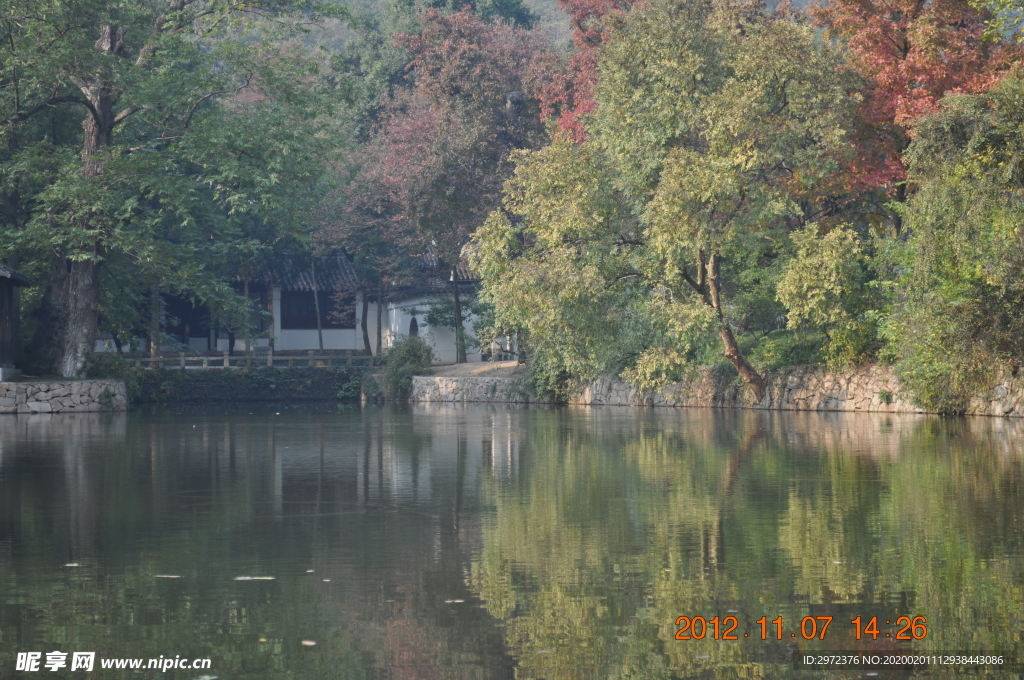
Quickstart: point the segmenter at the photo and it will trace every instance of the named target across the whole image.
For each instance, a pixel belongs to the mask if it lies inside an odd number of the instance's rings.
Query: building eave
[[[10,267],[0,264],[0,276],[9,279],[14,286],[33,286],[32,282],[26,277]]]

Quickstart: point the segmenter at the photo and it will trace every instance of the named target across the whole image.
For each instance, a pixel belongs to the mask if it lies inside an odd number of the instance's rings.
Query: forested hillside
[[[651,390],[709,364],[725,363],[758,396],[768,371],[791,364],[890,362],[922,406],[956,412],[997,370],[1018,371],[1024,353],[1024,233],[1021,228],[1021,52],[1015,0],[875,3],[845,0],[803,7],[723,0],[546,0],[383,0],[345,5],[325,0],[0,0],[0,220],[0,258],[36,282],[19,293],[20,362],[36,374],[82,375],[100,332],[125,345],[140,336],[161,344],[161,296],[172,294],[202,307],[233,333],[252,335],[252,304],[239,283],[261,279],[284,253],[343,251],[352,263],[361,299],[380,301],[415,277],[427,258],[450,271],[450,292],[430,309],[430,323],[456,329],[460,360],[472,344],[513,337],[528,362],[534,391],[562,397],[598,374],[614,373]],[[481,279],[476,295],[459,284],[466,276]],[[461,330],[474,317],[476,338]]]

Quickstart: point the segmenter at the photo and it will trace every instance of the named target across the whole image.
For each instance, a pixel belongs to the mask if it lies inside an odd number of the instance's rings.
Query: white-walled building
[[[437,364],[452,364],[456,362],[455,333],[449,328],[427,326],[425,317],[430,303],[429,296],[422,295],[400,300],[385,301],[382,317],[382,345],[389,348],[396,337],[403,335],[417,335],[433,346]],[[314,315],[310,324],[282,323],[281,314],[295,304],[295,299],[277,285],[273,290],[274,302],[274,352],[319,350],[319,338]],[[356,294],[353,299],[353,305],[358,314],[350,327],[326,326],[322,324],[323,350],[342,350],[363,351],[364,341],[359,320],[362,304],[361,294]],[[367,332],[371,345],[371,350],[375,352],[377,325],[377,305],[372,299],[368,304]],[[235,338],[235,351],[244,351],[244,339]],[[478,351],[466,353],[469,361],[480,361],[480,355]],[[257,347],[267,347],[269,338],[258,338]],[[221,352],[227,349],[227,339],[221,339],[218,348]],[[465,319],[466,334],[472,333],[471,319]]]
[[[272,343],[274,352],[320,352],[321,344],[324,351],[363,352],[365,345],[360,323],[363,302],[357,277],[344,253],[338,252],[312,262],[296,258],[282,259],[269,281],[249,281],[248,290],[254,305],[250,323],[253,328],[252,349],[263,354]],[[388,348],[398,336],[417,335],[433,347],[436,364],[456,364],[455,332],[449,328],[428,326],[426,318],[432,298],[450,294],[450,287],[438,279],[437,273],[425,266],[421,283],[386,293],[381,318],[383,348]],[[160,350],[174,353],[184,345],[199,353],[224,353],[233,342],[233,353],[247,352],[247,337],[227,331],[208,310],[198,309],[180,298],[164,297],[164,331],[170,340]],[[377,322],[377,304],[371,295],[367,308],[367,330],[371,351],[376,354]],[[114,351],[113,340],[101,337],[97,342],[97,351]],[[472,335],[472,320],[467,311],[464,321],[467,337]],[[481,361],[480,351],[467,351],[467,361]],[[470,293],[474,284],[466,280],[461,289]],[[316,293],[314,297],[313,271],[316,275]],[[321,318],[318,332],[317,307]]]

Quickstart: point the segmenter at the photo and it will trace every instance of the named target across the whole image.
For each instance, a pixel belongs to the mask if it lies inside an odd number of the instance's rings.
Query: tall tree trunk
[[[159,356],[160,342],[161,300],[159,288],[156,286],[151,287],[150,310],[150,327],[149,331],[150,345],[150,357],[155,358]]]
[[[372,352],[368,330],[368,315],[369,299],[365,288],[360,291],[362,303],[361,304],[361,316],[360,323],[364,347],[364,353],[367,355],[372,355]]]
[[[244,355],[247,357],[251,355],[252,345],[251,339],[252,335],[252,301],[250,297],[249,282],[249,278],[243,279],[243,295],[246,300],[245,335]]]
[[[719,279],[720,261],[716,255],[712,254],[709,258],[705,271],[707,280],[706,285],[707,294],[704,299],[714,308],[719,321],[719,333],[725,348],[723,354],[737,370],[754,394],[757,402],[763,400],[765,389],[765,382],[763,378],[749,362],[742,352],[726,319],[722,308],[721,295],[721,287]]]
[[[217,337],[215,315],[212,307],[208,307],[209,315],[208,344],[208,351],[211,352],[216,349],[216,341]]]
[[[12,287],[11,309],[9,311],[11,315],[11,347],[15,365],[21,365],[23,348],[22,329],[20,311],[20,287]],[[16,271],[21,264],[15,254],[9,253],[7,259],[7,266]],[[13,220],[17,226],[20,226],[17,219]]]
[[[753,392],[758,403],[763,399],[765,391],[765,382],[763,378],[749,362],[741,351],[731,330],[727,325],[722,325],[718,331],[725,347],[723,354],[730,361]]]
[[[451,277],[454,306],[456,345],[456,363],[460,364],[467,362],[462,312],[459,287],[459,282],[457,269],[453,267]]]
[[[898,238],[903,232],[904,224],[902,213],[898,210],[892,210],[894,230]],[[906,181],[896,184],[895,200],[901,204],[905,204],[908,198]]]
[[[273,282],[269,277],[266,281],[266,287],[267,295],[266,308],[268,315],[268,349],[272,354],[274,350],[275,340],[275,319],[273,293]]]
[[[84,368],[86,354],[93,351],[97,334],[98,320],[96,309],[98,300],[97,263],[92,260],[76,260],[71,262],[68,293],[68,313],[63,346],[57,371],[61,376],[68,377],[78,376]]]
[[[312,285],[316,318],[316,324],[318,335],[319,350],[322,354],[324,348],[323,344],[322,327],[318,291],[315,267],[315,255],[311,260],[311,271]]]
[[[376,354],[380,357],[382,350],[382,334],[383,314],[384,296],[385,288],[383,280],[378,282],[378,287],[376,303],[377,307],[376,312]]]
[[[65,265],[67,269],[67,287],[62,290],[66,311],[63,328],[58,331],[61,337],[60,349],[55,368],[60,376],[70,377],[79,375],[84,367],[86,353],[93,350],[98,327],[97,304],[99,299],[97,269],[100,245],[97,241],[86,252],[68,253]],[[102,172],[102,150],[110,144],[115,122],[113,110],[115,95],[107,84],[94,77],[76,83],[91,105],[91,110],[83,122],[82,176],[87,180],[96,179]],[[120,56],[124,51],[124,31],[109,25],[102,25],[95,47],[101,53]],[[92,229],[88,217],[84,216],[80,227],[84,230]]]

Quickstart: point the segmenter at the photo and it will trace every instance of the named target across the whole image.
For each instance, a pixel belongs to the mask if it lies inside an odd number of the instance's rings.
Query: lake
[[[120,414],[0,416],[0,679],[34,677],[285,679],[461,679],[720,678],[907,677],[911,670],[796,671],[792,657],[844,651],[880,656],[966,653],[1003,656],[1005,666],[979,669],[992,677],[1012,677],[1024,651],[1024,422],[1002,419],[673,409],[235,404],[224,408],[174,407]],[[95,672],[70,671],[75,652],[94,652]],[[926,677],[957,677],[962,668],[936,664]],[[101,668],[139,658],[144,670]],[[37,651],[40,674],[18,672]],[[209,666],[179,667],[196,659],[209,659]],[[149,658],[171,668],[147,670]]]

